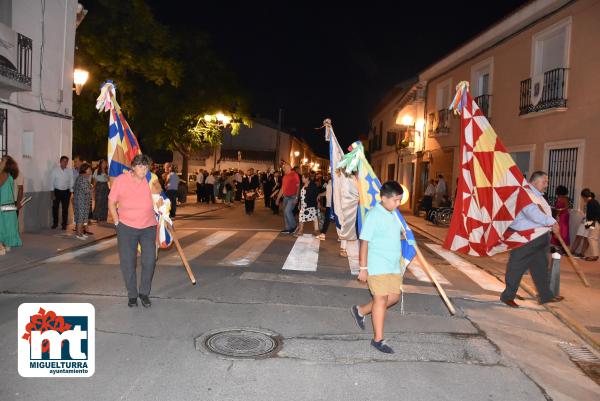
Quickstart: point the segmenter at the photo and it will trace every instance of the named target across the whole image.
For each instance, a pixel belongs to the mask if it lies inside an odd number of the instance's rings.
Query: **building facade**
[[[600,136],[597,128],[600,123],[600,82],[597,78],[600,67],[600,0],[539,0],[530,2],[420,73],[417,84],[425,89],[423,112],[415,117],[425,120],[423,150],[415,150],[414,161],[413,190],[414,198],[420,199],[428,179],[443,174],[448,185],[448,195],[452,197],[456,188],[459,160],[460,119],[447,110],[459,81],[469,81],[471,93],[521,170],[527,178],[535,169],[549,172],[548,198],[553,202],[555,189],[559,185],[567,186],[574,209],[581,208],[579,194],[582,188],[589,187],[594,191],[600,190],[600,176],[594,158],[600,147]]]
[[[51,198],[49,177],[52,169],[56,166],[61,155],[72,156],[72,100],[74,49],[78,4],[76,0],[39,1],[35,0],[0,0],[0,153],[12,156],[17,162],[24,177],[25,196],[31,196],[33,200],[20,212],[20,228],[30,232],[51,225]]]
[[[225,134],[221,145],[214,149],[208,149],[196,152],[190,159],[188,163],[188,170],[191,175],[201,169],[210,171],[215,170],[240,169],[245,171],[251,168],[257,171],[268,171],[274,168],[282,160],[294,166],[301,166],[303,171],[327,169],[329,164],[328,160],[318,157],[303,140],[287,132],[278,129],[276,125],[267,120],[253,119],[251,127],[242,126],[238,135]],[[174,164],[181,166],[182,158],[178,152],[174,152],[173,159]]]

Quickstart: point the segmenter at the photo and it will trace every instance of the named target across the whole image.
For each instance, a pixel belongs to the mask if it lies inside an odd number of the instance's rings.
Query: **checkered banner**
[[[533,203],[537,203],[526,180],[498,137],[487,119],[471,96],[468,82],[462,81],[457,86],[457,93],[449,108],[461,116],[461,129],[460,148],[461,160],[457,192],[451,224],[444,245],[447,249],[475,256],[489,256],[518,247],[549,231],[546,227],[528,230],[514,231],[509,228],[522,209]]]

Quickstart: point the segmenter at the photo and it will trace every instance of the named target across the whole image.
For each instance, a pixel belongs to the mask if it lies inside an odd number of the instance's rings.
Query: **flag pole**
[[[572,266],[575,271],[578,275],[582,281],[585,287],[590,287],[590,284],[587,279],[584,273],[580,268],[576,260],[572,254],[569,248],[565,243],[561,236],[559,235],[554,234],[555,238],[557,238],[559,241],[563,249],[564,249],[568,256]]]
[[[432,273],[430,267],[431,267],[428,261],[424,257],[420,249],[416,243],[415,243],[414,247],[416,251],[417,255],[422,266],[425,270],[438,291],[443,300],[451,314],[451,315],[455,315],[456,311],[453,305],[447,296],[444,290],[439,283]]]
[[[177,250],[186,270],[189,277],[193,285],[196,285],[196,280],[187,260],[186,256],[184,255],[183,250],[178,240],[173,226],[168,224],[165,224],[166,229],[172,237],[175,244]]]

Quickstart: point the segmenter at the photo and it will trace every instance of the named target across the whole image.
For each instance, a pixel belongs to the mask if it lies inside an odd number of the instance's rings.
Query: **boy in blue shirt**
[[[374,336],[371,342],[372,346],[381,352],[390,354],[394,353],[393,349],[384,342],[383,333],[386,310],[399,301],[402,288],[403,278],[400,266],[401,252],[401,224],[394,212],[400,205],[403,193],[402,187],[396,181],[388,181],[382,185],[380,190],[381,202],[368,212],[360,234],[360,246],[359,257],[360,271],[358,279],[363,282],[367,281],[372,297],[372,301],[364,305],[354,305],[351,309],[351,313],[360,329],[365,330],[364,320],[366,315],[371,314]]]

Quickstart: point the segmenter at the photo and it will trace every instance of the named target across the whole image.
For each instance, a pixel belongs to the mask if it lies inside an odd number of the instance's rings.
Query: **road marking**
[[[352,275],[359,275],[359,240],[350,240],[352,241],[347,241],[347,245],[346,250],[347,252],[350,271]]]
[[[420,263],[416,257],[415,257],[408,266],[408,270],[413,274],[418,281],[430,283],[432,282],[430,278],[423,268],[423,267]],[[438,271],[432,266],[430,266],[431,273],[436,279],[440,284],[451,285],[451,283]]]
[[[104,264],[115,265],[119,265],[120,261],[118,252],[118,248],[114,250],[116,251],[108,255],[104,255],[97,263],[94,259],[94,255],[90,256],[93,258],[89,261],[92,263]],[[182,234],[178,229],[176,232],[177,239],[181,241],[183,239],[194,234],[194,232],[187,232]],[[175,248],[175,245],[173,243],[172,248]],[[159,259],[160,257],[160,251],[159,249]],[[176,249],[172,251],[176,253]]]
[[[291,251],[290,252],[282,269],[285,270],[310,271],[316,271],[317,267],[319,252],[320,240],[312,235],[305,235],[298,237]]]
[[[440,245],[428,243],[426,243],[426,246],[445,259],[454,267],[460,271],[482,288],[491,291],[500,293],[503,292],[504,288],[503,284],[499,282],[496,278],[474,265],[451,252],[443,249]]]
[[[238,266],[247,266],[253,263],[275,239],[279,236],[279,232],[266,232],[262,231],[255,234],[237,249],[231,253],[219,263],[219,265]]]
[[[214,247],[237,233],[237,231],[218,231],[200,240],[185,247],[185,255],[189,262],[190,261],[196,258]],[[178,253],[175,252],[168,255],[162,259],[159,257],[158,263],[161,265],[181,265],[182,262]]]
[[[368,289],[367,284],[354,279],[349,280],[347,279],[323,278],[309,275],[289,275],[278,273],[245,272],[240,275],[240,279],[245,280],[250,280],[274,282],[291,284],[310,285],[360,289]],[[434,287],[422,286],[403,284],[403,291],[408,294],[440,295]],[[453,296],[463,296],[465,295],[455,290],[447,290],[448,295]],[[483,295],[477,297],[484,297],[480,300],[485,300],[489,301],[498,300],[494,295],[487,298]]]
[[[104,241],[98,243],[93,245],[73,251],[64,253],[60,255],[47,259],[42,263],[62,263],[70,261],[78,257],[78,256],[82,256],[92,252],[100,252],[116,245],[117,241],[117,238],[111,238],[111,239]]]

